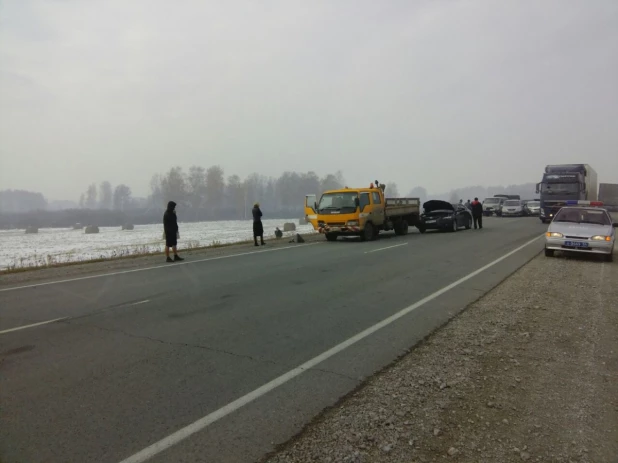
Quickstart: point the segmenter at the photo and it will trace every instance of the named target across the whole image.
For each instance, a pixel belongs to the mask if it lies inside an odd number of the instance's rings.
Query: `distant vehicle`
[[[501,209],[501,213],[502,217],[514,216],[518,216],[520,217],[525,215],[525,212],[523,202],[520,200],[506,200],[503,204]]]
[[[385,184],[380,184],[376,181],[375,186],[373,182],[368,188],[347,188],[325,191],[316,203],[316,195],[306,195],[305,202],[305,212],[307,219],[319,233],[323,233],[328,241],[334,241],[340,236],[359,236],[362,242],[376,239],[380,231],[394,230],[397,235],[404,235],[408,233],[409,226],[417,226],[419,221],[420,198],[385,198]]]
[[[547,165],[541,182],[537,186],[536,190],[540,195],[541,206],[540,209],[540,220],[544,223],[551,221],[554,215],[570,200],[598,201],[598,192],[597,175],[593,168],[586,164],[562,164],[560,165]]]
[[[501,209],[502,205],[506,198],[500,197],[490,197],[484,199],[483,204],[483,215],[490,216],[494,214],[501,215]]]
[[[526,202],[524,206],[524,210],[525,210],[527,215],[532,216],[539,216],[540,212],[540,201],[536,200],[531,200]]]
[[[600,183],[599,188],[598,200],[604,203],[604,208],[610,211],[614,212],[618,212],[618,184]]]
[[[506,200],[510,199],[513,200],[517,199],[517,200],[521,199],[520,196],[521,195],[511,195],[501,194],[497,194],[493,196],[496,197],[503,198]]]
[[[472,214],[464,205],[456,204],[452,204],[448,202],[439,200],[430,200],[423,204],[424,213],[420,216],[420,222],[418,226],[419,231],[423,233],[427,230],[435,229],[456,232],[460,228],[470,229],[472,225]]]
[[[603,203],[586,201],[571,201],[567,202],[555,215],[546,233],[545,255],[549,257],[554,256],[555,251],[563,251],[604,255],[606,261],[611,262],[613,259],[613,255],[617,223],[612,223],[611,217],[607,211],[600,207]]]

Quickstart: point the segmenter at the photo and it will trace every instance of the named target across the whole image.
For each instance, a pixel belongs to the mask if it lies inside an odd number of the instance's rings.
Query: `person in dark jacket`
[[[163,222],[166,245],[165,246],[166,262],[182,261],[183,260],[177,253],[177,241],[179,237],[179,231],[175,209],[176,205],[175,201],[169,201],[163,217]],[[174,260],[170,256],[170,248],[172,248],[174,255]]]
[[[265,245],[263,237],[263,225],[261,220],[262,214],[259,204],[260,203],[256,203],[252,209],[253,221],[253,227],[254,245],[259,246],[257,239],[259,236],[261,245]]]
[[[471,204],[471,209],[473,217],[474,225],[474,229],[477,229],[477,227],[482,230],[483,226],[482,227],[483,210],[482,203],[479,202],[476,196],[474,200]]]

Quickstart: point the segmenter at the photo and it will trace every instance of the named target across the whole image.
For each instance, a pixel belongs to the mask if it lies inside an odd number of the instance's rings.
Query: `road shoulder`
[[[398,362],[370,380],[360,389],[324,413],[298,436],[266,460],[271,463],[321,461],[374,462],[426,462],[446,458],[463,462],[575,461],[580,462],[613,462],[618,452],[618,294],[618,266],[594,260],[538,257],[477,302]]]

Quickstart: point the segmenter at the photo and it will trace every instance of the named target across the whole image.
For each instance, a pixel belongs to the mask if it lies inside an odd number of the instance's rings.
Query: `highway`
[[[456,233],[414,232],[400,238],[389,234],[374,242],[317,242],[249,254],[247,247],[236,251],[245,255],[171,265],[82,279],[54,280],[0,289],[0,462],[29,462],[254,462],[299,432],[307,422],[451,318],[542,250],[541,235],[546,229],[537,218],[485,219],[484,230],[462,230]]]

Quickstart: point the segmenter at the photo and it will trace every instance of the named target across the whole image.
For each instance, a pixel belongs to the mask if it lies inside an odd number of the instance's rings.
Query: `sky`
[[[56,0],[0,0],[0,189],[17,188],[43,192],[50,199],[77,199],[89,183],[105,181],[130,184],[136,196],[148,196],[150,177],[175,165],[221,165],[227,174],[277,176],[285,171],[315,171],[321,175],[342,170],[349,186],[363,186],[373,180],[397,183],[402,194],[419,185],[434,193],[470,185],[505,185],[540,181],[545,164],[587,163],[597,170],[601,182],[618,182],[618,0],[527,0],[513,1],[477,0],[266,0],[262,1]]]

